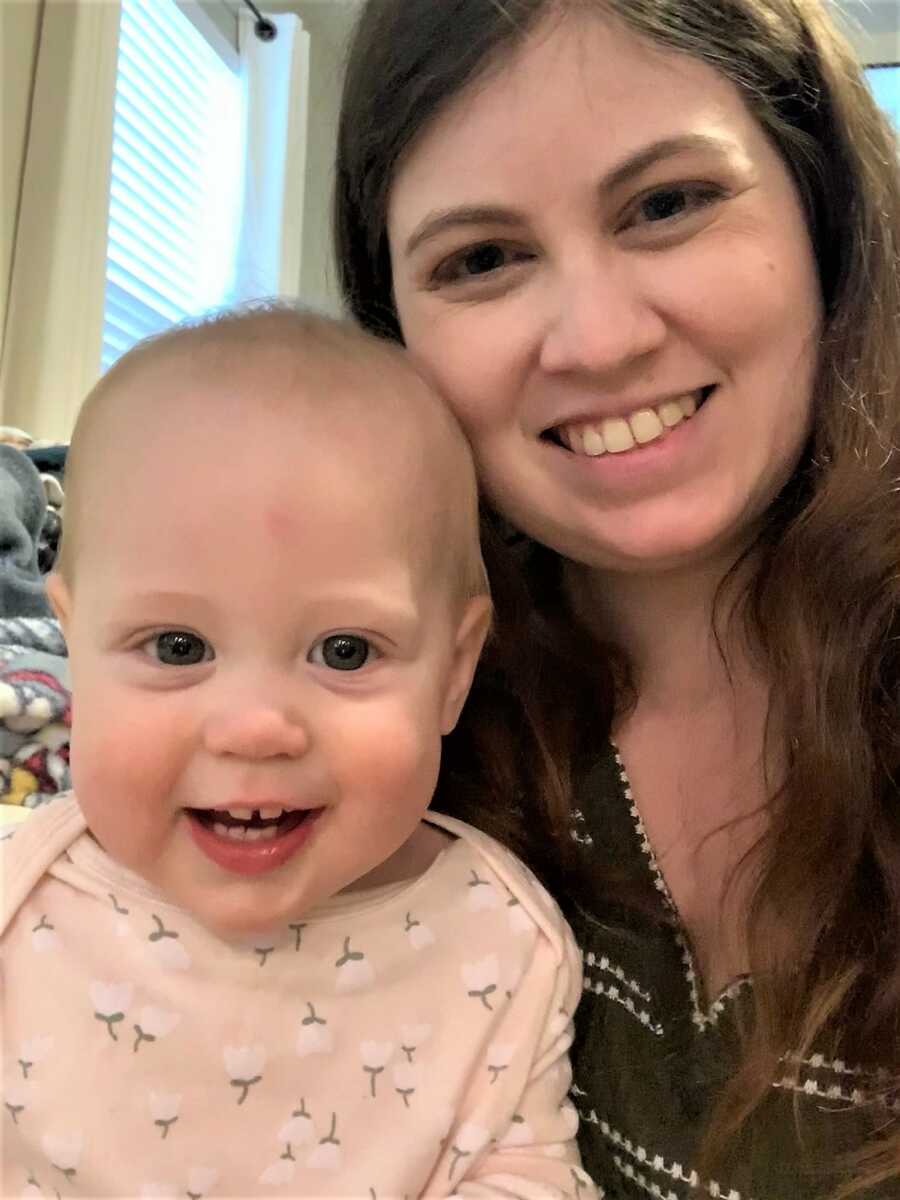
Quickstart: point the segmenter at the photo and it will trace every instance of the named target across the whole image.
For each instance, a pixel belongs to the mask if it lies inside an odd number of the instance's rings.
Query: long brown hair
[[[843,1196],[900,1176],[900,1131],[890,1112],[900,1092],[900,510],[900,195],[896,140],[865,86],[858,65],[816,0],[368,0],[351,47],[340,127],[335,199],[336,249],[344,296],[356,318],[376,332],[402,341],[393,298],[384,214],[396,164],[443,107],[473,80],[498,67],[550,11],[577,10],[613,14],[640,35],[705,62],[732,80],[783,158],[799,189],[816,254],[825,315],[814,398],[814,432],[790,483],[771,508],[752,554],[755,568],[743,611],[767,669],[779,713],[770,726],[787,773],[769,803],[768,829],[746,864],[755,883],[746,921],[756,1016],[743,1059],[714,1116],[706,1147],[715,1157],[797,1055],[812,1049],[855,1064],[871,1082],[872,1137],[834,1167],[844,1172]],[[568,788],[588,729],[595,743],[610,726],[615,660],[589,681],[583,658],[569,653],[572,614],[563,610],[552,554],[533,548],[519,585],[531,589],[526,606],[513,581],[496,591],[498,623],[493,651],[518,697],[498,709],[497,747],[519,752],[494,770],[499,785],[540,795],[548,821],[562,827]],[[480,757],[490,759],[490,733]]]

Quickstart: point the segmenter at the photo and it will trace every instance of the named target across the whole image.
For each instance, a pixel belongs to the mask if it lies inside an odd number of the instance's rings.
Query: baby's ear
[[[64,635],[68,624],[71,605],[71,599],[69,589],[62,576],[56,572],[51,572],[46,578],[45,584],[48,599],[54,614],[59,621]]]
[[[486,594],[470,599],[466,604],[458,626],[453,656],[441,718],[441,733],[447,735],[454,729],[471,686],[481,651],[490,627],[492,611],[491,600]]]

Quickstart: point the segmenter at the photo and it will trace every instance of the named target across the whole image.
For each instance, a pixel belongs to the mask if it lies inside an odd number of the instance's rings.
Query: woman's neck
[[[721,560],[659,573],[623,574],[571,568],[568,585],[577,614],[592,631],[621,647],[627,656],[640,705],[645,710],[699,711],[721,701],[724,692],[734,692],[747,677],[757,677],[739,613],[734,610],[740,595],[741,578],[726,579],[731,562]]]

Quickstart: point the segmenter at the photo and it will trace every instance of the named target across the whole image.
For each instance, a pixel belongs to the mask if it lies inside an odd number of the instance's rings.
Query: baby
[[[577,951],[557,908],[517,859],[463,822],[427,812],[438,776],[441,742],[460,714],[489,624],[491,608],[479,550],[476,485],[467,447],[454,422],[398,351],[328,319],[278,308],[237,312],[168,332],[125,355],[84,403],[66,467],[67,519],[59,567],[48,587],[69,646],[73,687],[72,793],[39,810],[2,843],[3,1079],[2,1196],[69,1197],[528,1197],[594,1196],[578,1164],[567,1052],[581,981]]]

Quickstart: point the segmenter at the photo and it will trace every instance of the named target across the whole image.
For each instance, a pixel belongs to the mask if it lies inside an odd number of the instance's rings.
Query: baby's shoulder
[[[41,883],[53,865],[84,832],[85,824],[81,811],[73,794],[65,793],[14,821],[6,820],[0,824],[0,938],[22,905]]]
[[[530,928],[534,934],[547,939],[562,952],[563,944],[572,937],[558,905],[530,869],[513,853],[493,838],[465,822],[438,813],[429,813],[428,820],[455,837],[454,857],[466,873],[467,907],[482,914],[504,909],[506,918],[523,933]]]

